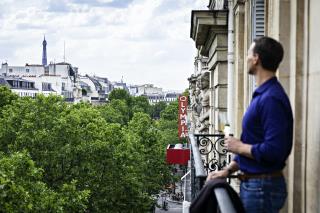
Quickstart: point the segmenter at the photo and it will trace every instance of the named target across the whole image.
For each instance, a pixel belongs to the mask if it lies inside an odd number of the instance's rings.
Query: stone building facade
[[[208,132],[223,132],[225,125],[229,122],[226,114],[228,105],[227,100],[228,93],[233,93],[232,130],[236,138],[241,135],[241,127],[242,117],[251,99],[255,86],[254,79],[247,72],[246,56],[250,45],[255,37],[266,35],[274,38],[282,43],[285,51],[285,55],[278,72],[278,78],[288,94],[292,105],[294,116],[294,145],[285,170],[285,174],[288,185],[288,200],[283,212],[320,212],[320,130],[320,75],[320,28],[318,27],[320,19],[317,13],[320,9],[320,0],[234,0],[228,1],[210,0],[207,10],[199,11],[192,11],[191,26],[191,36],[198,51],[195,61],[204,58],[206,67],[196,72],[189,78],[190,86],[190,96],[192,111],[190,116],[191,126],[195,132],[199,131],[195,121],[201,122],[198,117],[204,110],[199,99],[203,89],[199,87],[199,76],[208,71],[210,80],[209,87],[209,125]],[[232,74],[228,76],[228,32],[233,38],[233,50],[234,60]],[[228,90],[228,80],[231,76],[234,83]],[[228,23],[232,23],[232,33],[228,28]],[[232,18],[232,22],[228,21],[228,16]],[[232,12],[232,17],[230,14],[227,5]]]

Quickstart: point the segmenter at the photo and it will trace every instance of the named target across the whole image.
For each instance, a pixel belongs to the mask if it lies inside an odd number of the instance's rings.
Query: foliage
[[[117,100],[123,100],[128,104],[126,105],[131,106],[132,100],[131,96],[130,95],[127,90],[121,89],[113,89],[110,93],[108,99],[110,100],[108,101]]]
[[[64,184],[59,190],[55,191],[51,189],[41,180],[43,171],[42,169],[36,168],[34,163],[26,152],[19,153],[15,153],[8,155],[0,154],[0,200],[1,212],[83,212],[85,211],[89,195],[89,190],[79,191],[76,188],[76,182],[74,181],[68,184]]]
[[[151,114],[151,109],[152,109],[147,98],[148,97],[143,96],[140,96],[136,97],[132,97],[132,114],[139,112],[142,112],[147,114]]]
[[[188,98],[190,94],[189,93],[189,89],[187,87],[187,90],[186,88],[182,94],[182,96],[187,96]]]
[[[166,120],[173,120],[177,122],[178,116],[178,101],[174,101],[176,102],[171,102],[160,114],[161,118],[165,119]]]
[[[167,104],[165,102],[161,101],[159,102],[158,102],[154,105],[152,107],[151,115],[153,119],[158,119],[160,118],[160,114],[167,106]]]
[[[167,144],[159,140],[160,133],[155,127],[154,123],[151,119],[150,116],[144,113],[136,113],[128,125],[126,132],[127,140],[132,142],[137,151],[140,149],[139,153],[143,153],[142,157],[141,166],[141,174],[142,172],[141,181],[143,183],[145,191],[150,195],[155,194],[171,181],[170,168],[166,165],[165,158],[165,148]]]
[[[109,123],[118,123],[122,125],[126,125],[130,118],[130,111],[128,106],[124,100],[116,99],[114,99],[108,104],[101,106],[98,108],[103,118]]]
[[[1,116],[1,112],[3,108],[7,105],[9,105],[18,98],[18,96],[10,91],[10,89],[4,86],[0,86],[0,114]]]
[[[55,96],[46,97],[41,95],[34,98],[18,98],[6,90],[1,90],[0,95],[5,106],[2,110],[0,120],[0,149],[3,153],[0,157],[0,169],[1,185],[7,187],[14,182],[14,188],[4,188],[9,190],[0,191],[0,206],[6,206],[8,212],[14,211],[31,212],[79,212],[83,211],[92,212],[149,212],[151,206],[154,202],[153,196],[163,189],[173,178],[169,167],[165,161],[165,149],[168,143],[177,143],[177,103],[170,104],[164,108],[164,104],[159,104],[157,111],[162,115],[160,119],[156,121],[150,118],[152,108],[145,97],[130,97],[127,92],[118,89],[111,95],[110,102],[104,106],[95,107],[87,103],[68,105],[62,98]]]

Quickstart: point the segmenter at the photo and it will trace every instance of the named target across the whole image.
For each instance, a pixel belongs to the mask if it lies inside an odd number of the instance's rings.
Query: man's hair
[[[279,65],[283,58],[284,52],[282,45],[277,41],[269,37],[264,36],[266,37],[262,37],[255,39],[254,38],[255,45],[253,49],[253,54],[258,54],[263,68],[269,70],[276,72],[276,69],[277,71]]]

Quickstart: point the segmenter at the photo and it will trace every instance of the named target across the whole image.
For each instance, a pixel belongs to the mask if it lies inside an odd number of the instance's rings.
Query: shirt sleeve
[[[262,143],[254,144],[252,147],[251,152],[253,156],[258,162],[263,163],[270,163],[281,162],[285,160],[289,144],[287,144],[287,134],[289,134],[287,131],[291,121],[286,111],[286,107],[280,100],[275,97],[270,96],[265,98],[262,102],[261,100],[261,104],[258,108],[264,133],[264,140]]]
[[[233,159],[236,163],[237,162],[238,165],[240,165],[239,162],[239,156],[240,155],[236,154]]]

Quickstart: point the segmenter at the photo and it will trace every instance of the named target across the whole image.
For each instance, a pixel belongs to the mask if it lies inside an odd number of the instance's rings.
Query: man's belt
[[[237,178],[242,181],[245,181],[249,179],[262,179],[275,177],[279,177],[283,176],[283,175],[282,171],[275,171],[275,172],[263,174],[254,174],[246,173],[242,173],[235,175],[231,175],[227,177],[230,178]]]

